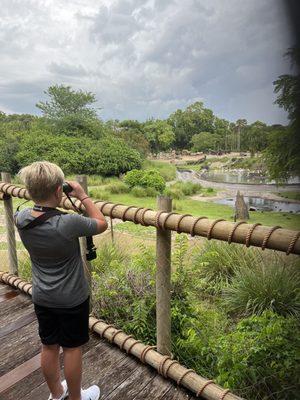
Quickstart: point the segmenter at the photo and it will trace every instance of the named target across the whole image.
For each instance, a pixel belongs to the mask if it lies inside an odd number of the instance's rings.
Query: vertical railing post
[[[85,237],[81,237],[80,240],[81,255],[85,269],[86,276],[89,283],[89,284],[91,290],[91,271],[92,271],[90,262],[86,260],[87,243]],[[86,194],[88,195],[88,191],[87,176],[85,175],[78,175],[77,177],[76,175],[76,180],[83,188]]]
[[[13,274],[18,275],[18,263],[16,246],[15,229],[13,215],[13,201],[11,196],[7,196],[7,198],[3,199],[4,207],[5,218],[6,230],[7,242],[8,250],[9,272]],[[1,172],[1,180],[4,182],[11,183],[11,175],[5,172]]]
[[[162,354],[171,355],[171,296],[170,292],[171,288],[171,231],[157,228],[156,241],[156,314],[157,336],[157,351]],[[172,211],[172,199],[168,197],[158,196],[157,201],[157,206],[158,210],[162,210],[168,212]]]

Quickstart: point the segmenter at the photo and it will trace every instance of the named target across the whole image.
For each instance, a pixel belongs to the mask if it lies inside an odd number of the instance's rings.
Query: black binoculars
[[[70,193],[73,189],[71,185],[69,183],[65,182],[63,182],[62,189],[63,187],[63,192],[66,194]]]

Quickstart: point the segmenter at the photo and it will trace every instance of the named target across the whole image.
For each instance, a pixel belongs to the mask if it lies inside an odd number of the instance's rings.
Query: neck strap
[[[33,210],[36,211],[40,211],[45,212],[53,210],[56,210],[56,208],[43,206],[37,205],[36,204],[33,206]]]

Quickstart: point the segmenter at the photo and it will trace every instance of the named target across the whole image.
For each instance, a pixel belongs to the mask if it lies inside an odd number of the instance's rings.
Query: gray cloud
[[[286,122],[286,114],[273,104],[274,98],[272,83],[278,75],[289,71],[288,62],[281,56],[291,44],[286,18],[280,0],[209,0],[113,0],[102,0],[96,4],[93,0],[78,1],[64,0],[2,0],[0,15],[0,42],[1,54],[0,75],[0,107],[11,112],[26,112],[39,113],[34,104],[44,97],[43,91],[53,83],[63,83],[96,93],[103,118],[134,118],[143,120],[149,117],[165,118],[178,108],[182,108],[195,101],[201,100],[219,116],[231,120],[243,117],[251,121],[260,119],[270,123]]]

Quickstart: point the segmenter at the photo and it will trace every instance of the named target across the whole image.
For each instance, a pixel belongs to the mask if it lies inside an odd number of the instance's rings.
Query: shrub
[[[147,188],[153,188],[159,192],[163,191],[165,187],[165,182],[163,178],[158,171],[154,170],[139,170],[135,169],[131,171],[130,171],[126,174],[124,178],[124,182],[131,187],[138,186],[144,187]]]
[[[89,148],[85,153],[85,159],[86,163],[89,167],[88,173],[95,174],[100,174],[104,176],[117,176],[122,173],[124,173],[135,168],[140,168],[141,164],[141,159],[140,155],[136,150],[129,148],[123,140],[110,137],[97,141],[95,145]]]
[[[192,258],[192,262],[198,273],[198,279],[200,279],[203,291],[210,294],[217,294],[221,292],[224,286],[228,285],[235,273],[236,268],[243,265],[250,268],[257,260],[257,255],[254,249],[246,249],[239,245],[235,244],[227,245],[229,244],[213,241],[208,241],[199,252],[197,248]]]
[[[94,189],[89,189],[89,195],[95,199],[101,200],[105,200],[105,201],[109,199],[109,193],[104,190],[105,189],[99,188],[92,188]]]
[[[214,349],[217,359],[217,382],[223,386],[231,388],[237,394],[248,399],[259,400],[267,399],[282,400],[289,400],[299,398],[300,359],[299,354],[300,346],[299,323],[293,318],[285,318],[270,311],[266,311],[260,316],[252,316],[239,322],[233,332],[224,336],[219,340]]]
[[[184,198],[185,197],[184,194],[180,188],[168,187],[163,192],[165,196],[168,196],[172,198],[173,199],[179,200]]]
[[[174,188],[178,188],[182,191],[184,195],[188,196],[201,192],[202,186],[199,184],[191,182],[183,182],[179,181],[181,182],[177,182],[170,187]]]
[[[273,257],[270,259],[261,259],[260,262],[250,266],[238,268],[230,286],[224,290],[225,299],[230,311],[241,315],[262,314],[265,310],[269,309],[281,315],[294,315],[300,317],[300,271],[293,266],[284,265],[283,261],[278,257]]]
[[[139,198],[142,197],[147,197],[147,193],[146,188],[144,188],[140,186],[136,186],[134,187],[133,187],[131,191],[132,195]]]
[[[131,191],[130,190],[129,186],[124,183],[125,182],[120,181],[118,182],[112,183],[106,186],[105,189],[106,190],[113,194],[127,193]]]
[[[176,169],[175,165],[168,163],[170,162],[166,162],[155,160],[156,161],[145,160],[143,163],[143,169],[154,169],[158,170],[160,174],[164,179],[167,182],[176,179]]]

